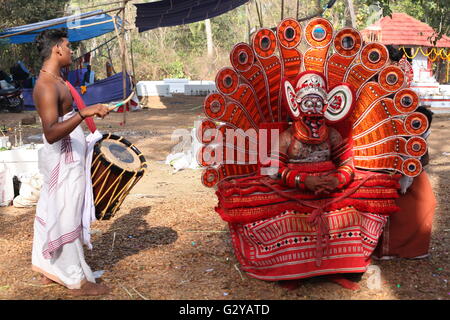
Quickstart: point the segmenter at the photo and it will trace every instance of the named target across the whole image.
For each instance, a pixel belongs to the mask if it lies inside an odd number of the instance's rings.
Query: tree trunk
[[[207,44],[207,56],[209,61],[211,61],[213,58],[214,52],[214,48],[212,35],[212,31],[211,26],[210,19],[206,19],[205,22],[205,28]]]
[[[321,0],[316,0],[316,11],[318,11],[322,9],[321,2]]]
[[[251,29],[250,12],[250,7],[249,9],[250,3],[247,3],[246,6],[246,12],[247,30],[247,43],[250,43],[251,35]]]
[[[354,28],[358,27],[356,25],[356,19],[355,10],[353,2],[353,0],[347,0],[348,7],[350,15],[352,27]]]

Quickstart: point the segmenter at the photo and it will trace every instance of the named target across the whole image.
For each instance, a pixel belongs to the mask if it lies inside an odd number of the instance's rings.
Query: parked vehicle
[[[22,111],[24,107],[24,101],[21,87],[17,87],[12,79],[4,72],[0,70],[0,111],[4,111],[17,113]]]
[[[22,93],[22,90],[19,88],[16,88],[12,89],[4,89],[6,90],[1,89],[0,92],[0,111],[5,111],[17,113],[22,111],[24,107],[24,101]]]

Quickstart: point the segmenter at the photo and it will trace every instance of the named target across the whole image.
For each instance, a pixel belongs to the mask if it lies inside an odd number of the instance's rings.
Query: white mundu
[[[86,157],[87,147],[84,133],[80,125],[66,137],[52,144],[48,143],[44,136],[44,147],[39,150],[39,168],[44,177],[44,182],[36,210],[36,217],[34,223],[34,236],[32,252],[32,269],[43,274],[48,278],[65,286],[70,289],[79,289],[85,281],[96,282],[92,271],[85,261],[83,250],[83,232],[90,232],[84,228],[82,222],[83,210],[85,206],[85,194],[90,186],[86,187]],[[74,110],[59,118],[60,122],[65,120],[75,115]]]

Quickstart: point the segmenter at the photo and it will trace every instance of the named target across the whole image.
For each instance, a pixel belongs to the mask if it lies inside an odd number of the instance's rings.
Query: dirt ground
[[[86,260],[94,271],[104,270],[101,280],[113,290],[110,295],[86,299],[154,300],[203,299],[233,300],[258,299],[276,300],[381,299],[401,300],[418,299],[448,300],[450,296],[448,281],[450,220],[447,214],[449,210],[450,154],[450,114],[435,115],[429,140],[431,160],[428,170],[438,202],[433,229],[430,257],[422,260],[408,260],[372,261],[381,271],[382,286],[378,289],[369,289],[370,276],[368,271],[359,282],[360,290],[350,291],[318,278],[303,280],[303,285],[293,291],[287,291],[274,283],[257,280],[247,276],[241,271],[233,252],[227,225],[213,209],[217,201],[213,190],[203,186],[200,180],[201,170],[183,170],[176,173],[164,161],[178,143],[170,139],[174,129],[192,129],[195,120],[203,118],[201,105],[204,98],[179,96],[170,98],[154,98],[146,101],[148,108],[135,112],[126,114],[126,125],[121,125],[123,114],[111,114],[107,119],[95,121],[101,131],[118,133],[136,145],[143,153],[149,163],[148,171],[131,192],[115,216],[109,220],[98,221],[92,224],[94,250],[85,250]],[[67,290],[56,284],[44,286],[37,283],[37,274],[31,271],[31,252],[33,233],[34,208],[17,208],[11,207],[0,207],[0,299],[81,299],[70,296]],[[35,111],[27,111],[19,114],[0,113],[0,126],[13,127],[23,118],[37,116]],[[41,131],[39,122],[34,125],[24,126],[24,142],[31,142]]]

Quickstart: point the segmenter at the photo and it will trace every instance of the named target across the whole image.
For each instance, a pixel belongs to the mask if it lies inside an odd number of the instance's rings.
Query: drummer
[[[84,108],[76,112],[72,109],[73,99],[68,86],[61,76],[61,68],[69,66],[73,57],[66,29],[50,29],[40,33],[36,39],[37,48],[43,60],[41,71],[33,92],[33,98],[42,123],[44,146],[39,152],[39,164],[44,180],[36,210],[32,256],[32,269],[42,274],[42,284],[55,282],[67,287],[73,295],[100,295],[109,293],[109,288],[102,284],[95,283],[94,275],[84,258],[82,238],[82,214],[84,202],[86,179],[85,171],[86,143],[81,123],[86,118],[96,116],[103,118],[109,113],[106,105],[98,104]]]

